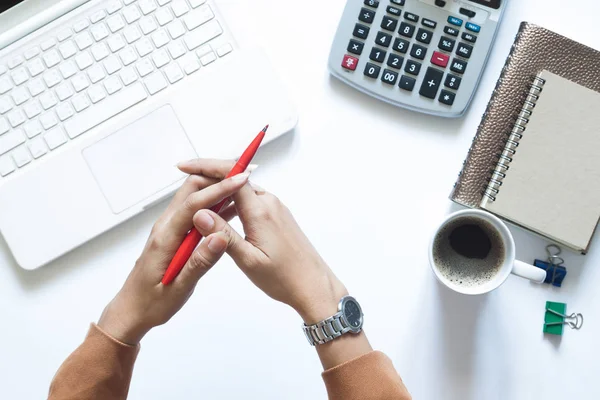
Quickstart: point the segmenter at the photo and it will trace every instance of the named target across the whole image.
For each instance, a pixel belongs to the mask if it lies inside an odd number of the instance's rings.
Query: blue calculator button
[[[463,22],[463,20],[456,17],[450,16],[448,18],[448,22],[453,25],[460,26],[462,26]]]
[[[474,24],[470,22],[467,22],[466,25],[466,29],[477,33],[480,32],[481,28],[479,25]]]

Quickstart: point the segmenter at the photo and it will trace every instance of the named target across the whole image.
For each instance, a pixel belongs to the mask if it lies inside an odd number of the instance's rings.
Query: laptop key
[[[0,155],[6,153],[16,147],[25,142],[26,138],[21,129],[17,130],[14,130],[0,136]]]
[[[31,162],[31,156],[29,152],[25,146],[21,146],[17,148],[10,154],[12,155],[15,162],[19,168],[22,167],[30,162]]]
[[[218,22],[213,20],[201,26],[196,29],[188,34],[184,39],[185,43],[189,50],[192,50],[196,48],[218,36],[222,34],[222,29]]]
[[[186,26],[190,31],[198,27],[214,18],[214,15],[211,9],[208,5],[206,5],[199,8],[193,12],[184,17],[184,22]]]
[[[138,82],[119,92],[111,96],[111,102],[105,101],[97,104],[89,110],[83,113],[77,115],[64,123],[64,127],[69,137],[74,138],[80,135],[147,98],[148,96],[142,84]]]
[[[9,131],[11,127],[10,126],[8,122],[7,122],[5,118],[0,118],[0,135],[1,135]]]
[[[0,175],[4,177],[11,173],[16,169],[14,164],[10,156],[11,155],[8,155],[0,157]]]
[[[38,137],[28,142],[28,146],[31,153],[35,159],[36,159],[46,154],[47,150],[46,146],[42,138]]]
[[[167,82],[160,71],[157,71],[145,78],[144,82],[149,93],[153,95],[166,88],[167,86]]]
[[[53,150],[67,142],[67,139],[64,134],[61,128],[57,127],[49,131],[44,135],[44,139],[51,150]]]

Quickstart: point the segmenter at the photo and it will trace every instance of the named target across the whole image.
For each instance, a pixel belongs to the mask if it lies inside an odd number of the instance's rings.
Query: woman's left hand
[[[161,280],[171,260],[189,230],[193,228],[193,215],[201,209],[207,209],[234,194],[248,181],[249,173],[241,174],[229,179],[222,180],[234,163],[220,162],[206,163],[206,167],[200,174],[188,177],[166,210],[153,227],[148,242],[121,290],[105,309],[98,323],[99,327],[115,338],[127,344],[137,344],[149,330],[156,326],[164,324],[181,309],[193,292],[198,281],[220,258],[224,254],[230,239],[225,232],[218,231],[205,238],[194,252],[180,273],[170,285],[162,285]],[[229,206],[221,214],[224,218],[229,219],[235,216],[235,207]]]

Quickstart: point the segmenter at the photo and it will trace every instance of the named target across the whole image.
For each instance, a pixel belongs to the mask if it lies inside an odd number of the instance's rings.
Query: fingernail
[[[223,252],[225,249],[227,245],[227,241],[223,238],[221,234],[214,234],[208,237],[208,248],[211,252],[215,254],[219,254]]]
[[[258,164],[249,164],[246,170],[246,172],[252,172],[256,170],[258,168]]]
[[[214,220],[207,212],[203,211],[200,211],[196,213],[196,215],[195,222],[198,227],[199,228],[205,231],[207,231],[213,228],[215,222]]]
[[[247,181],[250,175],[250,172],[245,172],[234,176],[231,178],[233,182],[243,182]]]
[[[249,183],[253,190],[257,193],[266,193],[266,190],[259,185],[251,181]]]
[[[178,168],[183,167],[188,165],[195,160],[185,160],[187,161],[182,161],[176,164],[176,165]]]

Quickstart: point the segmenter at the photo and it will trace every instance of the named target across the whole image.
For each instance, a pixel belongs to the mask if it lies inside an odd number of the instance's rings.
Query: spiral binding
[[[522,109],[518,116],[513,129],[508,137],[504,151],[498,155],[499,159],[487,185],[484,195],[491,201],[495,201],[503,181],[506,177],[506,171],[508,171],[511,163],[526,129],[527,125],[546,82],[543,78],[535,77]]]

